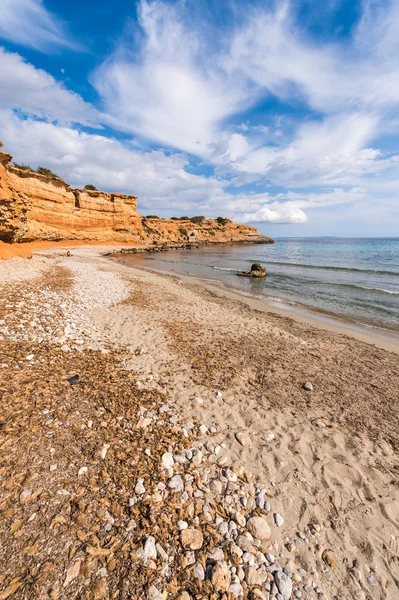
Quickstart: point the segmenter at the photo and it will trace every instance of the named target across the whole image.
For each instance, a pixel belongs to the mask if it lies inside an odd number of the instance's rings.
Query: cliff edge
[[[0,241],[8,243],[32,242],[37,240],[58,241],[73,240],[129,243],[138,246],[158,244],[203,243],[273,243],[272,239],[261,235],[254,227],[234,223],[226,219],[205,219],[201,221],[146,218],[137,213],[137,197],[125,194],[101,192],[96,190],[74,189],[59,177],[42,175],[35,172],[10,166],[11,155],[0,151]]]

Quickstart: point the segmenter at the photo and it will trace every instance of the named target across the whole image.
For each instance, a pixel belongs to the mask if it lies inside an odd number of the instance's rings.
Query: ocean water
[[[193,276],[212,281],[246,295],[252,295],[285,305],[296,305],[319,311],[363,325],[387,329],[399,330],[399,238],[277,238],[274,245],[210,246],[195,250],[174,251],[150,255],[133,255],[129,258],[133,263],[157,270],[178,274]],[[264,281],[236,276],[238,270],[248,270],[255,261],[267,267],[267,276]]]

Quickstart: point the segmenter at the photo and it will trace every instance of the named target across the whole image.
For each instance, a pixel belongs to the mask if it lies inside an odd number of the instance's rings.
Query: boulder
[[[266,268],[261,265],[257,263],[253,263],[255,264],[252,264],[251,269],[249,272],[241,271],[237,273],[238,276],[253,277],[259,278],[266,277]]]

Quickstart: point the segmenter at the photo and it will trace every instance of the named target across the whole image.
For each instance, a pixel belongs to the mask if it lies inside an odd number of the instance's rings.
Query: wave
[[[389,294],[398,295],[399,295],[399,291],[388,290],[383,288],[378,288],[362,286],[355,286],[353,287],[358,287],[364,289],[373,291],[377,291]]]
[[[395,271],[391,271],[371,269],[365,269],[345,267],[334,266],[328,265],[312,265],[300,263],[296,263],[280,261],[276,261],[266,260],[266,264],[274,264],[288,266],[298,267],[310,269],[332,270],[334,271],[357,272],[362,273],[387,275],[399,277],[399,272]],[[248,259],[246,262],[251,263],[255,261]]]
[[[228,268],[213,266],[212,267],[213,269],[223,271],[233,272],[237,272],[238,269]]]

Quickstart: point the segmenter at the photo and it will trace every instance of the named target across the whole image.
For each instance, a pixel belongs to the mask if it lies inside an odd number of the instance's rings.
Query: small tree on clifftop
[[[93,191],[97,191],[97,188],[92,184],[86,184],[84,187],[84,189]]]

